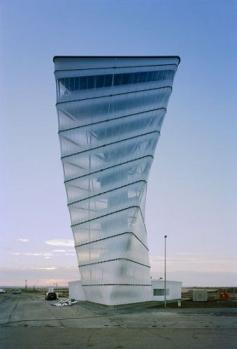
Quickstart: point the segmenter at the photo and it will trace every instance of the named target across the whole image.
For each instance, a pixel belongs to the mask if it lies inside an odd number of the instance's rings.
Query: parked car
[[[0,294],[3,294],[7,292],[3,289],[0,289]]]
[[[57,294],[55,291],[48,291],[45,296],[45,300],[57,300],[58,299]]]

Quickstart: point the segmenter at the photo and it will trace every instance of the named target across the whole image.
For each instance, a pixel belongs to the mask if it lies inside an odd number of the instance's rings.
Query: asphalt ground
[[[9,349],[48,348],[52,349],[57,348],[76,348],[121,349],[125,348],[138,349],[145,348],[150,349],[157,348],[161,349],[180,348],[194,349],[198,348],[229,349],[237,349],[237,308],[171,308],[164,309],[154,303],[129,306],[109,307],[83,302],[74,305],[70,307],[55,307],[51,305],[55,301],[45,301],[43,295],[23,293],[19,295],[7,294],[0,294],[0,349]]]

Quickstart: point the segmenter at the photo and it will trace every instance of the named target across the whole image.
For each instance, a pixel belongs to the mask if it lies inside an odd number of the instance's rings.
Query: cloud
[[[171,272],[183,272],[187,271],[209,273],[213,273],[236,272],[237,257],[222,257],[213,255],[195,254],[184,253],[186,254],[179,254],[171,258],[167,257],[167,269]],[[154,274],[163,272],[164,260],[164,256],[151,256],[151,269]]]
[[[11,255],[20,256],[29,256],[38,257],[43,256],[41,257],[49,258],[53,256],[53,254],[48,252],[10,252]]]
[[[22,253],[22,255],[27,256],[43,256],[43,253],[37,252],[24,252],[26,253]]]
[[[10,252],[10,254],[14,256],[33,257],[42,257],[47,260],[52,258],[64,255],[65,256],[75,256],[76,254],[74,249],[55,249],[49,252],[20,252],[18,251],[14,252]]]
[[[77,266],[59,267],[61,266],[52,265],[46,266],[40,265],[36,267],[22,266],[17,268],[7,267],[0,267],[0,271],[1,277],[0,286],[23,286],[24,288],[25,279],[29,280],[28,281],[28,287],[35,286],[55,286],[56,283],[61,286],[67,286],[68,282],[72,280],[76,280],[80,279],[80,274]]]
[[[75,256],[76,254],[75,250],[73,249],[66,249],[68,250],[62,249],[56,249],[52,250],[53,253],[60,254],[64,254],[66,256]]]
[[[36,270],[48,270],[48,271],[52,270],[56,270],[57,268],[54,266],[50,266],[52,267],[44,267],[36,268]]]
[[[31,241],[29,239],[25,238],[19,238],[17,241],[25,243]]]
[[[48,245],[55,246],[74,247],[74,241],[70,239],[51,239],[53,240],[48,240],[44,242]]]

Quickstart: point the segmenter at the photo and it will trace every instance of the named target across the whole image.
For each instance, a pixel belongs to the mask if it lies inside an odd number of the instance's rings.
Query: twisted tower
[[[179,61],[179,57],[54,57],[57,88],[57,106],[60,144],[67,198],[82,284],[86,297],[90,301],[106,304],[119,304],[144,301],[150,299],[151,288],[150,271],[147,242],[147,234],[144,222],[147,180],[172,87],[173,80]]]

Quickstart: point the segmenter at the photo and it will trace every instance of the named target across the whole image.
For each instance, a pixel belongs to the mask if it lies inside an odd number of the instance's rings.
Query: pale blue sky
[[[107,0],[65,1],[2,0],[1,5],[1,50],[0,54],[1,118],[0,142],[1,150],[1,182],[0,284],[23,284],[26,278],[29,284],[58,283],[78,277],[75,254],[70,242],[54,241],[48,244],[48,240],[72,240],[60,159],[55,102],[55,87],[52,57],[58,55],[181,55],[181,60],[150,176],[147,201],[146,215],[153,276],[162,276],[163,235],[168,234],[168,278],[182,280],[187,285],[236,285],[237,281],[237,213],[237,168],[236,159],[237,137],[236,105],[237,17],[237,1],[151,0]]]

